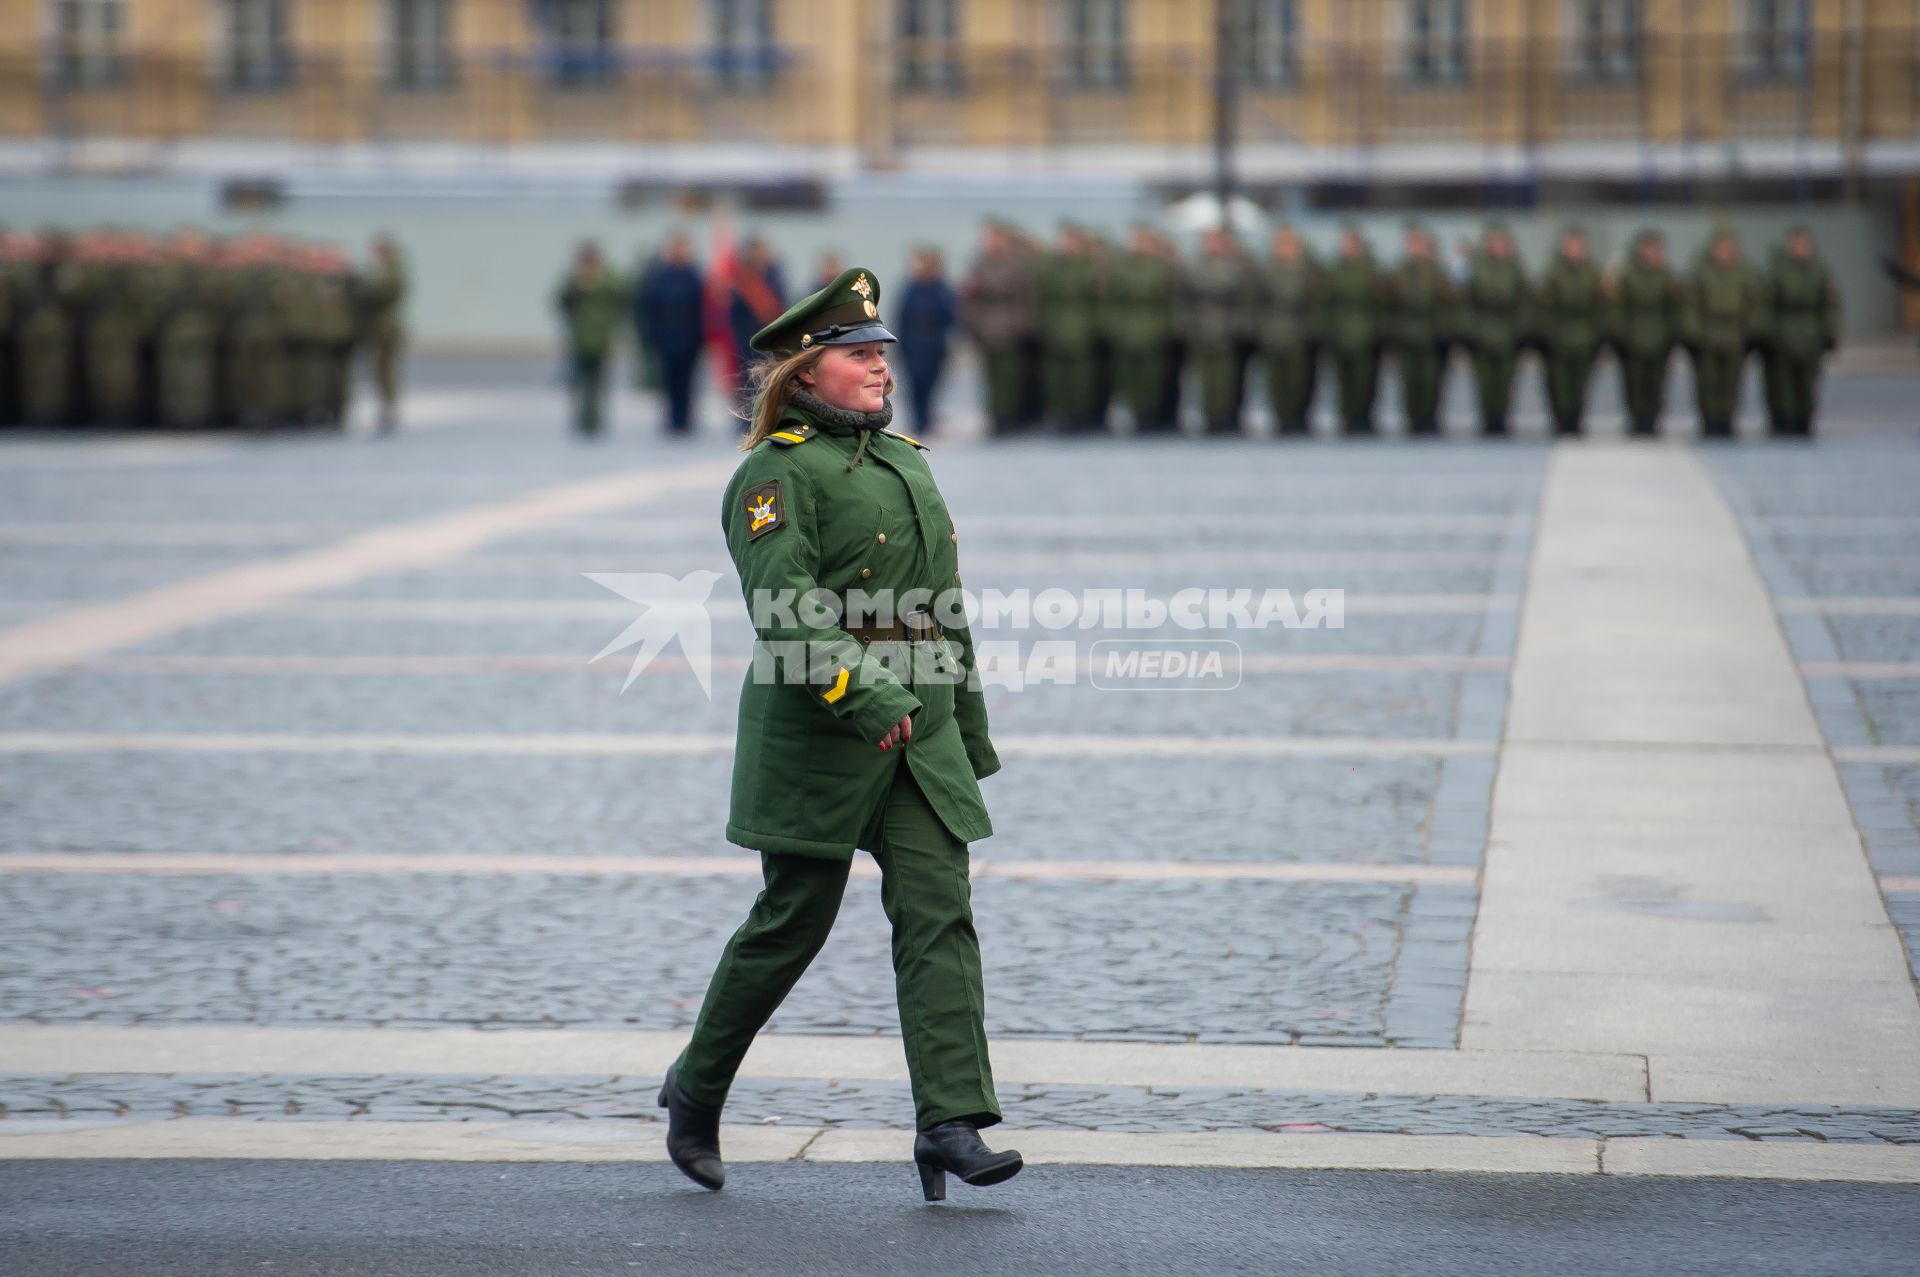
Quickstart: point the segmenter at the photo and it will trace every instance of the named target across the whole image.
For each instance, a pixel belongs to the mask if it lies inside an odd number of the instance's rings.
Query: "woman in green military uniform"
[[[718,1141],[721,1108],[748,1046],[824,944],[838,912],[855,849],[869,850],[881,868],[904,1045],[916,1110],[915,1156],[927,1201],[943,1199],[947,1171],[976,1186],[1001,1182],[1022,1169],[1019,1153],[989,1151],[977,1131],[1000,1120],[985,1035],[980,949],[970,909],[968,843],[992,833],[977,781],[998,770],[963,609],[953,524],[917,441],[892,432],[886,345],[895,339],[878,321],[879,281],[856,267],[798,303],[752,338],[764,354],[744,460],[726,489],[722,522],[756,630],[755,654],[741,696],[727,838],[762,853],[764,889],[723,951],[686,1049],[668,1072],[659,1102],[669,1110],[668,1152],[683,1172],[710,1190],[725,1183]]]

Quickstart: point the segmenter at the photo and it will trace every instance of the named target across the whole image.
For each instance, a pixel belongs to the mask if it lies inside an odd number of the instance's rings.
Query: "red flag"
[[[704,313],[706,343],[720,389],[730,404],[737,400],[740,389],[741,353],[734,348],[730,309],[739,267],[731,213],[724,208],[715,211],[710,222],[710,268],[706,283]]]

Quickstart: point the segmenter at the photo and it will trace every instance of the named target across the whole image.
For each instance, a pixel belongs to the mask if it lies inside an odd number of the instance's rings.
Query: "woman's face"
[[[884,407],[889,371],[885,354],[886,342],[828,346],[811,373],[801,373],[800,378],[819,399],[834,407],[855,412],[878,412]]]

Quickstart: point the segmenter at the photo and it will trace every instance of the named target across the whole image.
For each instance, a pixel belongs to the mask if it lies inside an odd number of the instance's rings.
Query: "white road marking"
[[[237,874],[299,875],[373,874],[661,876],[666,877],[737,876],[759,878],[763,867],[758,855],[684,856],[494,854],[408,854],[318,855],[299,853],[0,853],[0,874],[156,875],[171,876]],[[970,865],[971,877],[1037,881],[1186,881],[1349,882],[1473,886],[1478,872],[1471,866],[1329,862],[1289,863],[1150,861],[1000,861],[975,854]],[[865,858],[855,860],[856,876],[878,877],[878,867]]]
[[[692,485],[717,486],[731,471],[733,463],[709,462],[662,470],[625,472],[600,478],[559,484],[449,513],[369,529],[332,545],[237,566],[112,601],[76,607],[0,631],[0,680],[15,678],[212,621],[261,610],[316,591],[342,587],[380,573],[428,568],[452,561],[498,539],[563,518],[589,512],[625,508]]]
[[[0,753],[149,752],[370,753],[400,754],[587,755],[664,757],[730,754],[734,743],[732,734],[554,734],[206,733],[0,732]],[[995,737],[996,751],[1006,757],[1206,757],[1229,758],[1294,757],[1429,758],[1492,756],[1495,743],[1444,738],[1413,738],[1180,736],[1011,735]]]

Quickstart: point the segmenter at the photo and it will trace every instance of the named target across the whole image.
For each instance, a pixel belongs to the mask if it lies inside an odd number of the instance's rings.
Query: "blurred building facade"
[[[1234,170],[1251,182],[1529,181],[1591,178],[1654,182],[1730,176],[1859,181],[1920,171],[1920,0],[0,0],[0,141],[50,143],[70,158],[116,145],[166,146],[174,157],[224,145],[360,148],[663,149],[702,169],[764,169],[770,155],[825,175],[864,171],[1092,172],[1174,180],[1205,178],[1222,135],[1233,141]]]

